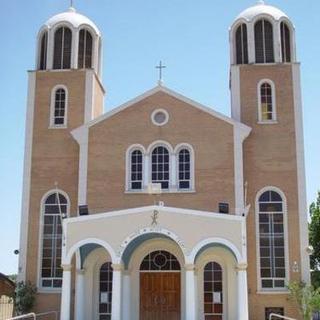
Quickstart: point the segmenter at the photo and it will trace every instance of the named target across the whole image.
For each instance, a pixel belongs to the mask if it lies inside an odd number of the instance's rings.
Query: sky
[[[229,49],[228,30],[234,19],[242,10],[254,4],[254,0],[74,0],[77,11],[88,16],[96,23],[103,35],[103,82],[107,91],[105,102],[105,111],[109,110],[155,86],[157,81],[158,73],[155,67],[161,59],[167,67],[164,72],[165,85],[197,101],[227,115],[230,115],[229,70]],[[18,257],[12,252],[19,247],[20,216],[23,167],[27,80],[27,70],[34,70],[35,58],[36,36],[39,29],[46,20],[53,15],[66,10],[69,6],[71,0],[34,0],[30,1],[14,0],[7,1],[1,0],[0,25],[2,41],[0,53],[2,64],[0,75],[1,98],[0,107],[0,195],[2,206],[0,213],[0,272],[7,274],[16,273]],[[285,0],[267,0],[268,4],[277,6],[289,15],[296,27],[297,55],[302,64],[302,87],[304,114],[305,149],[308,204],[313,201],[320,186],[320,153],[319,148],[320,126],[319,118],[320,72],[320,17],[320,0],[291,1]]]

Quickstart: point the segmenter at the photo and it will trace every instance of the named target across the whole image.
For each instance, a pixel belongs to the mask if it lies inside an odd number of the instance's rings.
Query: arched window
[[[256,63],[270,63],[274,62],[274,50],[273,31],[273,27],[271,23],[267,20],[263,19],[258,21],[255,25],[255,47]]]
[[[112,309],[112,289],[113,271],[111,262],[106,262],[101,266],[100,271],[99,283],[100,287],[99,304],[99,320],[109,320],[111,319]]]
[[[247,32],[247,28],[246,24],[243,23],[237,28],[236,33],[236,63],[239,64],[248,64],[248,47]]]
[[[63,88],[57,88],[53,93],[51,109],[51,118],[50,123],[51,121],[51,127],[62,127],[66,126],[66,118],[67,98],[67,94],[65,89]]]
[[[135,150],[131,152],[130,159],[130,170],[131,168],[130,177],[130,184],[129,188],[133,190],[135,190],[142,189],[143,177],[143,155],[141,151],[139,150]]]
[[[152,252],[145,257],[141,263],[140,267],[140,271],[180,271],[180,264],[176,257],[172,254],[166,251],[162,250],[160,250]]]
[[[93,39],[91,34],[88,30],[84,29],[81,29],[79,35],[79,40],[78,61],[78,68],[92,68],[92,63],[93,43]]]
[[[60,28],[56,30],[54,37],[54,50],[53,65],[53,69],[70,69],[71,65],[71,61],[72,39],[72,33],[70,29],[66,27],[60,27]]]
[[[184,148],[179,151],[178,158],[178,171],[179,189],[190,189],[191,185],[191,157],[190,152],[188,149]]]
[[[275,92],[273,83],[265,81],[265,82],[260,83],[258,90],[259,90],[259,121],[261,122],[265,122],[276,121],[275,99]]]
[[[39,62],[39,69],[42,70],[46,70],[47,64],[47,47],[48,37],[48,33],[46,30],[42,35],[40,45]]]
[[[60,288],[62,285],[61,250],[62,246],[62,234],[61,217],[67,215],[69,210],[68,207],[68,201],[65,196],[60,193],[54,192],[49,195],[44,201],[42,214],[43,216],[42,245],[41,275],[41,286],[47,288]]]
[[[280,26],[281,36],[281,48],[282,58],[282,62],[291,62],[291,43],[290,30],[288,26],[285,22],[281,22]]]
[[[258,255],[260,256],[260,285],[262,289],[284,289],[286,284],[286,268],[285,245],[284,211],[284,201],[281,195],[277,192],[271,190],[263,192],[258,201],[258,209],[259,251]]]
[[[169,153],[166,147],[161,146],[157,146],[154,150],[153,149],[151,162],[152,164],[152,171],[151,175],[152,179],[152,183],[160,183],[162,187],[162,189],[169,189],[170,174],[169,173],[170,163],[169,165],[170,160]]]
[[[205,265],[204,271],[203,285],[204,293],[204,320],[209,320],[213,319],[218,320],[223,320],[223,273],[220,264],[214,262],[210,262]]]

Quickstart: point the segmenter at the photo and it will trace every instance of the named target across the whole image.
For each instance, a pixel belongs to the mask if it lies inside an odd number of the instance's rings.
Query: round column
[[[248,307],[248,294],[247,273],[247,264],[239,264],[237,267],[237,273],[238,293],[238,320],[249,320]]]
[[[185,290],[186,290],[185,294],[186,298],[186,320],[196,320],[196,304],[195,283],[195,268],[194,264],[186,264],[185,266],[186,282],[186,286]]]
[[[62,265],[63,271],[62,289],[61,300],[60,320],[70,320],[70,316],[71,296],[71,274],[72,266],[70,265]]]

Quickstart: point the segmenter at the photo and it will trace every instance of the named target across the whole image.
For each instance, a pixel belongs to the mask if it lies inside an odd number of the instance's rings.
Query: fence
[[[14,308],[12,299],[9,297],[4,295],[0,297],[0,320],[5,320],[11,318],[13,315],[13,310]]]
[[[320,312],[316,312],[315,314],[314,312],[313,319],[314,320],[320,320]]]

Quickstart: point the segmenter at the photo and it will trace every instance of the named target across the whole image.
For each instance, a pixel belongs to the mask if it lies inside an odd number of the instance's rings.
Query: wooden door
[[[180,310],[181,290],[180,273],[172,272],[162,272],[160,273],[140,273],[140,320],[181,320]]]

